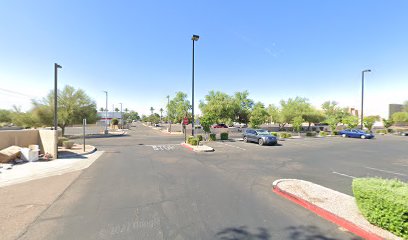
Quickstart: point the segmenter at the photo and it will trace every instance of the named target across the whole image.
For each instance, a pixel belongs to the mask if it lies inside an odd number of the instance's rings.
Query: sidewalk
[[[55,160],[47,161],[41,161],[29,162],[18,164],[1,164],[0,172],[0,188],[3,187],[46,177],[64,174],[65,173],[81,170],[87,168],[98,158],[103,154],[103,151],[97,151],[93,146],[87,146],[88,152],[82,153],[74,152],[79,150],[74,148],[74,151],[63,151],[59,153],[60,158]]]
[[[275,181],[273,184],[273,191],[278,194],[309,210],[326,219],[334,223],[347,229],[357,235],[367,239],[385,239],[389,240],[394,239],[402,239],[385,230],[371,224],[363,217],[358,208],[354,197],[350,196],[316,184],[306,181],[294,179],[281,179]]]

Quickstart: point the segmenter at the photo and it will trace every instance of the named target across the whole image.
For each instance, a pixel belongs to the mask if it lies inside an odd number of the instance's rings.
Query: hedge
[[[306,135],[308,137],[312,137],[316,136],[316,132],[312,131],[314,132],[307,132]]]
[[[270,134],[276,137],[278,136],[278,133],[276,132],[270,132]]]
[[[220,133],[220,139],[223,140],[228,140],[229,139],[228,134],[229,133],[224,132],[222,133]]]
[[[65,137],[58,137],[58,140],[57,145],[59,146],[63,146],[63,142],[66,141],[70,140],[69,139]]]
[[[203,136],[201,135],[197,135],[197,138],[200,140],[198,141],[203,141]]]
[[[385,129],[380,129],[375,131],[377,132],[375,133],[380,134],[386,134],[389,132]]]
[[[210,137],[210,141],[215,141],[216,139],[216,134],[212,133],[208,136]]]
[[[321,131],[319,133],[320,136],[326,136],[329,134],[327,132]]]
[[[371,223],[389,231],[405,239],[408,239],[408,184],[398,180],[389,180],[377,178],[357,178],[359,179],[354,179],[352,185],[354,194],[358,207],[365,218]]]
[[[199,144],[199,138],[197,137],[189,136],[187,140],[187,143],[191,145],[194,145],[195,146]]]
[[[290,138],[292,135],[289,133],[281,132],[283,133],[279,133],[279,137],[282,138]]]
[[[333,131],[333,135],[339,135],[339,131]]]

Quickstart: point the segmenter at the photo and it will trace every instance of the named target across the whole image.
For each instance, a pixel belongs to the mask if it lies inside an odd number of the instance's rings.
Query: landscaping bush
[[[71,149],[73,147],[74,143],[75,142],[69,141],[64,141],[63,143],[63,147],[67,149]]]
[[[282,138],[289,138],[293,136],[289,133],[281,132],[283,133],[279,133],[279,137]]]
[[[359,178],[353,180],[352,186],[354,195],[358,206],[361,212],[369,222],[393,233],[405,239],[408,239],[408,184],[397,180],[389,180],[377,178]]]
[[[210,141],[216,141],[216,134],[212,133],[208,136],[210,137]]]
[[[118,125],[119,121],[117,120],[119,119],[113,118],[111,123],[113,124],[111,125]]]
[[[331,134],[335,135],[339,135],[339,131],[333,131],[333,133]]]
[[[307,132],[306,135],[308,137],[312,137],[316,136],[317,133],[313,131],[314,132]]]
[[[375,133],[380,134],[386,134],[389,132],[385,129],[380,129],[375,131],[377,132]]]
[[[199,138],[197,137],[189,136],[187,140],[187,143],[191,145],[194,145],[195,146],[199,144]]]
[[[66,141],[70,140],[69,139],[65,137],[58,137],[58,141],[57,145],[59,146],[63,146],[63,142]]]
[[[199,141],[203,141],[203,136],[201,135],[197,135],[197,137]]]
[[[228,133],[224,132],[220,134],[220,139],[223,140],[228,140]]]
[[[328,134],[328,133],[324,131],[320,131],[319,134],[321,136],[327,136]]]
[[[278,136],[278,133],[276,132],[270,132],[270,134],[276,137]]]

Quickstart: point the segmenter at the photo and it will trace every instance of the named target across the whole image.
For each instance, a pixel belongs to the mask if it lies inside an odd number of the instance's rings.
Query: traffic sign
[[[183,125],[188,125],[189,122],[187,117],[186,116],[183,120]]]

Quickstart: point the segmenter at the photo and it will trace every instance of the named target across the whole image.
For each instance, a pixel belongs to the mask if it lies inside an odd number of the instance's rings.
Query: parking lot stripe
[[[216,143],[224,145],[235,148],[245,151],[246,151],[246,149],[236,146],[231,145],[229,144],[218,142]]]
[[[392,174],[397,175],[404,176],[408,176],[408,175],[402,173],[394,172],[386,170],[379,169],[370,167],[365,167],[365,168],[377,171],[379,171]]]
[[[341,173],[339,173],[334,171],[331,173],[335,174],[347,177],[355,179],[353,178],[357,178],[356,177],[349,175]]]

